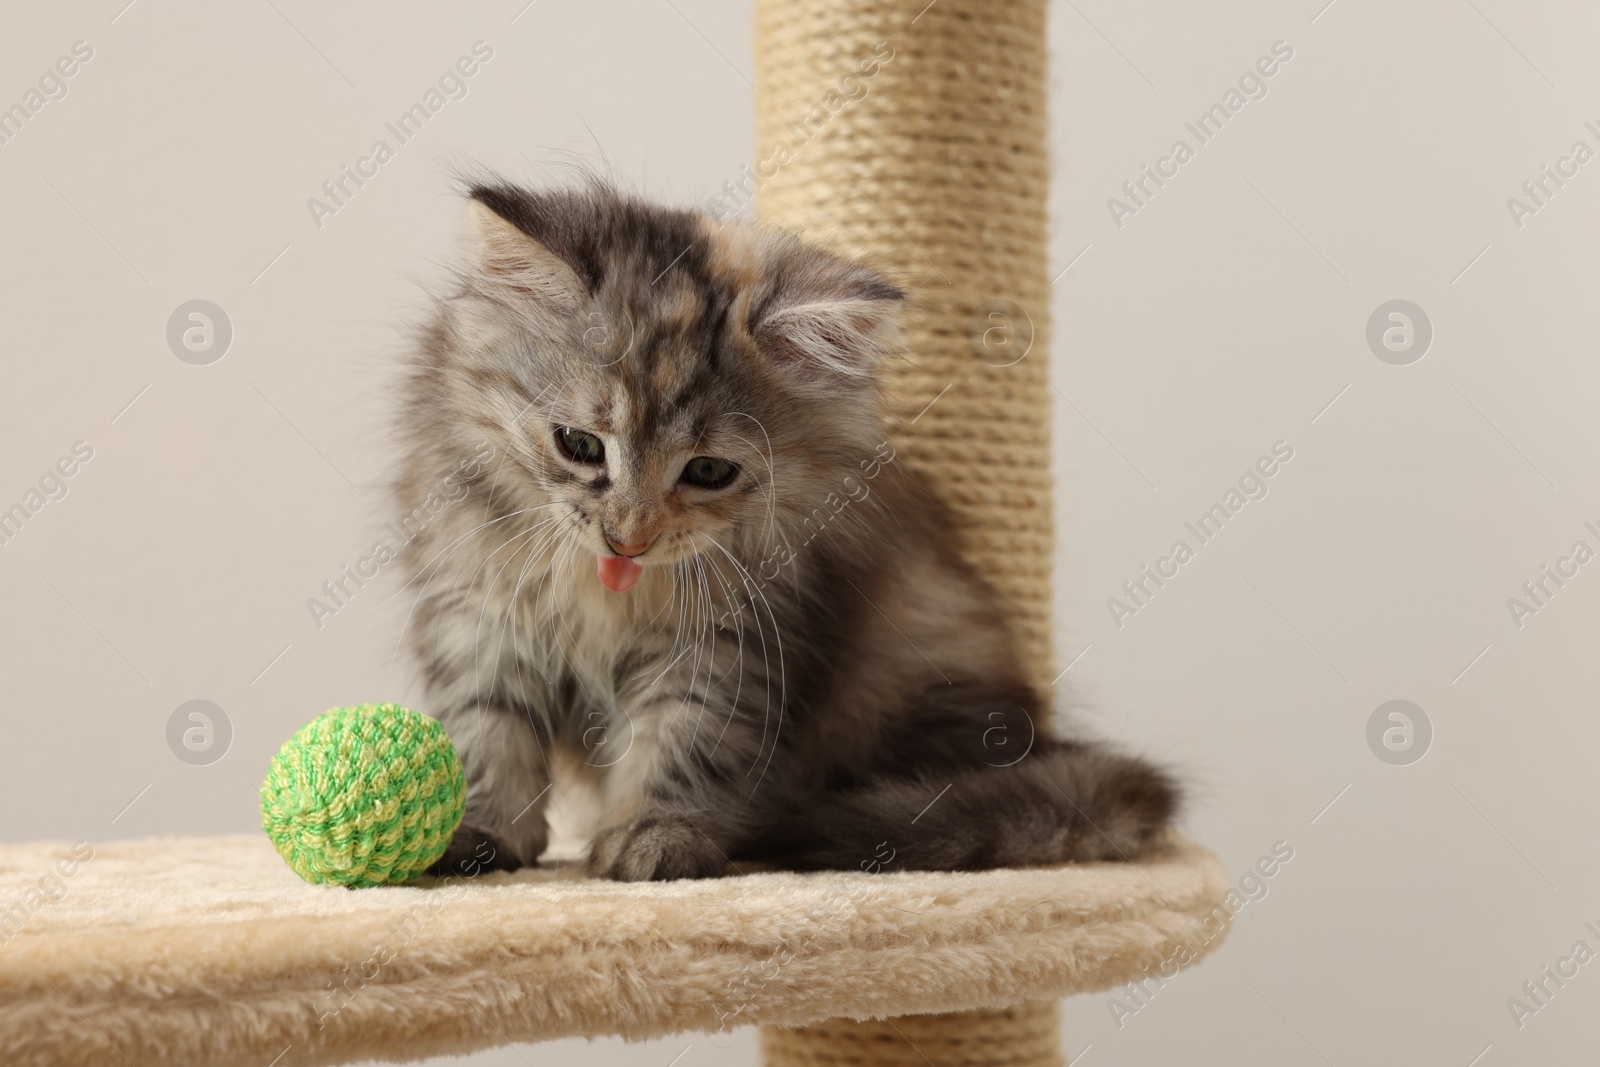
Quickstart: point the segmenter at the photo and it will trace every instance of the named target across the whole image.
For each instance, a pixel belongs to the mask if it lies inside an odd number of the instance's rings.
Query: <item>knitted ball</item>
[[[261,789],[263,828],[288,865],[306,881],[358,887],[402,883],[415,878],[442,856],[464,813],[465,784],[461,762],[441,723],[395,704],[371,704],[329,710],[301,729],[275,755]]]

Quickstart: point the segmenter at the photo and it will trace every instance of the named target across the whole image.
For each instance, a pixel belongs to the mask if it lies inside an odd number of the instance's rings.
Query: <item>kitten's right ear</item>
[[[586,290],[575,271],[552,251],[474,196],[467,205],[477,235],[477,261],[481,276],[496,287],[512,295],[532,302],[542,309],[561,314],[574,314],[580,307]]]

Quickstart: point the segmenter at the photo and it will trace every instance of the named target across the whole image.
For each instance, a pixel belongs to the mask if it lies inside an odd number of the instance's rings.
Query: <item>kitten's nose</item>
[[[607,535],[606,540],[611,549],[619,555],[629,557],[634,557],[642,554],[652,546],[654,538],[637,543],[629,544],[620,542]]]

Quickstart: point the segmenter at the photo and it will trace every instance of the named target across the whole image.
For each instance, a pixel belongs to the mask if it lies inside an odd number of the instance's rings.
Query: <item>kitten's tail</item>
[[[881,781],[851,790],[823,794],[783,818],[741,852],[793,869],[887,869],[964,870],[1091,860],[1133,860],[1150,848],[1168,826],[1179,805],[1179,790],[1167,774],[1146,762],[1093,745],[1040,738],[1029,755],[1010,767],[981,766]]]

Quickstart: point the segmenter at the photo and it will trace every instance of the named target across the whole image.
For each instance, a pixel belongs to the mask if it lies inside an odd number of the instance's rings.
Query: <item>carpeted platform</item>
[[[489,874],[474,880],[357,890],[304,885],[259,835],[94,845],[89,859],[60,842],[0,847],[0,1064],[291,1066],[418,1058],[522,1041],[604,1033],[643,1038],[681,1031],[1004,1007],[1101,988],[1140,977],[1142,964],[1213,948],[1227,919],[1227,878],[1213,855],[1181,838],[1147,862],[964,873],[753,873],[728,879],[638,885],[587,880],[570,868]]]

